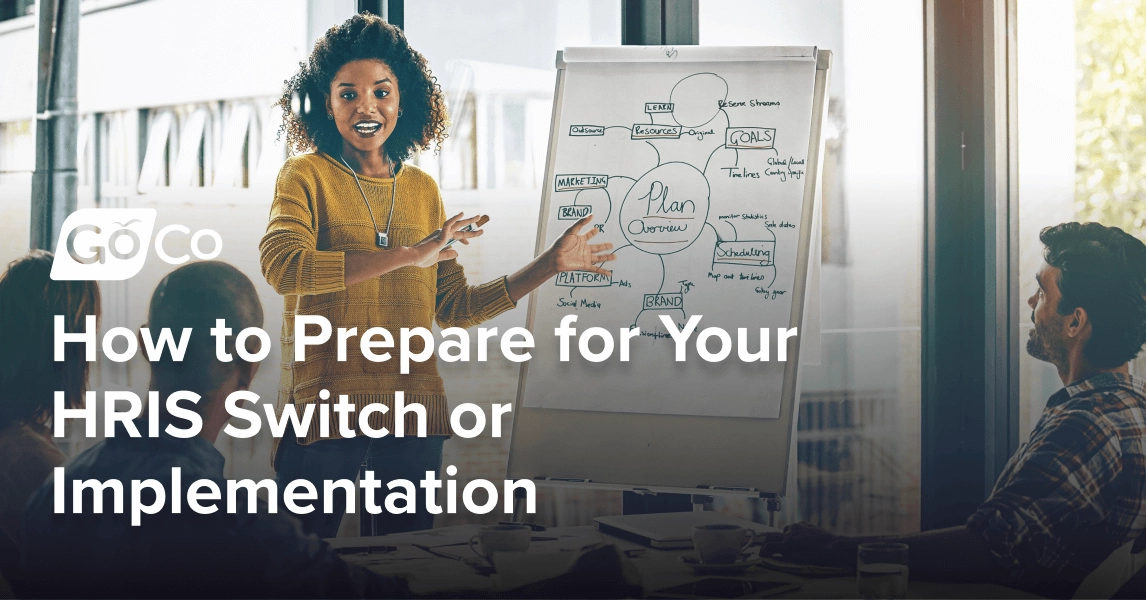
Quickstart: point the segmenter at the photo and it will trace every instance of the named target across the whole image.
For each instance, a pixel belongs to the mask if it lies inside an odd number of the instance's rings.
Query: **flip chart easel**
[[[537,248],[539,254],[572,221],[590,211],[602,232],[594,241],[614,241],[618,257],[611,277],[572,273],[531,294],[527,324],[538,340],[550,339],[554,324],[565,314],[578,314],[578,329],[630,322],[653,334],[636,340],[635,361],[588,363],[574,352],[573,360],[559,363],[552,348],[540,342],[531,361],[522,362],[507,476],[546,486],[658,493],[762,498],[773,515],[786,493],[797,411],[800,336],[786,340],[787,361],[713,366],[690,354],[691,365],[671,362],[672,341],[657,336],[657,316],[673,311],[678,322],[705,310],[698,332],[712,319],[729,318],[729,333],[740,327],[802,328],[811,261],[818,261],[819,184],[832,52],[811,47],[623,47],[615,48],[570,48],[560,51]],[[723,391],[706,396],[695,391],[709,384]],[[739,363],[735,349],[725,362]]]

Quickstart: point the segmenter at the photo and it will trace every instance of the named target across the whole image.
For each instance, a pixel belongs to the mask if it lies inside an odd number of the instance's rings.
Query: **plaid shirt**
[[[1020,578],[1049,572],[1064,580],[1081,580],[1117,548],[1138,537],[1146,528],[1146,388],[1143,381],[1127,375],[1103,373],[1075,383],[1052,395],[1027,444],[1023,444],[1007,464],[987,501],[968,519],[967,527],[987,541],[993,553]]]

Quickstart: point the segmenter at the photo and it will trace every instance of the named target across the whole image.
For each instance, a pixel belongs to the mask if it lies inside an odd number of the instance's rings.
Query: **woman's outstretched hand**
[[[441,228],[409,248],[413,266],[424,268],[430,267],[439,262],[458,257],[457,251],[446,247],[449,242],[455,239],[464,244],[468,244],[468,239],[481,236],[484,231],[476,227],[476,223],[482,218],[481,215],[462,220],[463,213],[459,213],[446,221]],[[469,231],[461,231],[466,227],[474,223],[476,229]]]
[[[584,234],[579,233],[592,219],[592,215],[588,215],[572,225],[556,240],[552,246],[516,273],[507,277],[506,282],[507,291],[511,301],[515,303],[558,273],[566,271],[585,271],[607,276],[612,273],[602,267],[603,263],[615,260],[615,255],[609,251],[613,248],[611,243],[591,244],[590,240],[598,233],[598,228],[592,227]]]
[[[592,244],[588,242],[598,233],[598,228],[592,227],[584,234],[580,234],[581,229],[593,219],[591,214],[580,219],[565,231],[554,243],[550,250],[555,268],[558,272],[569,271],[585,271],[609,276],[611,272],[596,264],[615,260],[615,255],[607,252],[612,249],[612,243]]]

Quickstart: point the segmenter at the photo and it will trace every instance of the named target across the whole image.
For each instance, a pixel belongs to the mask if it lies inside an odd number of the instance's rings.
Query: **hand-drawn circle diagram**
[[[714,73],[698,73],[686,77],[675,84],[670,93],[670,101],[673,105],[672,115],[677,124],[686,127],[699,127],[711,121],[721,111],[721,102],[727,100],[728,84],[724,79]]]
[[[644,252],[661,255],[672,254],[688,247],[700,236],[706,222],[710,205],[710,189],[708,181],[700,171],[691,165],[679,162],[670,162],[656,167],[645,174],[632,186],[621,205],[619,214],[622,232],[631,244]]]

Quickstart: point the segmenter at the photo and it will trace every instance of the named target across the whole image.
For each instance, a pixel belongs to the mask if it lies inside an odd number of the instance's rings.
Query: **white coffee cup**
[[[523,552],[528,549],[532,536],[532,528],[522,525],[495,525],[482,528],[477,535],[473,536],[470,541],[470,548],[475,554],[489,560],[495,552]],[[480,550],[476,547],[480,542]]]
[[[754,532],[738,525],[728,524],[707,524],[694,527],[693,534],[694,547],[702,563],[709,564],[730,564],[736,561],[742,553],[753,543],[755,536]]]

